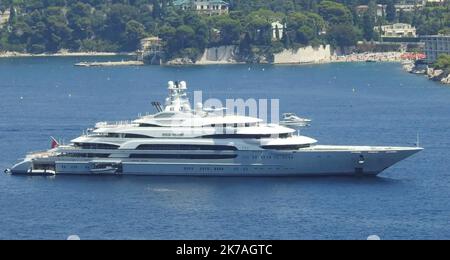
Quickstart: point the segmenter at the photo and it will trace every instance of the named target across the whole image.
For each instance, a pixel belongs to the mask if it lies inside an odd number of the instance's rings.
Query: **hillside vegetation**
[[[10,10],[11,14],[9,21],[0,29],[0,51],[4,50],[33,53],[56,52],[62,49],[73,51],[133,51],[137,49],[141,38],[148,36],[159,36],[164,40],[167,58],[178,57],[198,57],[206,47],[232,44],[240,46],[241,55],[251,56],[258,52],[275,52],[287,48],[326,43],[341,47],[352,46],[359,40],[376,40],[380,37],[373,31],[375,26],[391,22],[406,22],[416,26],[419,34],[436,34],[440,32],[450,32],[449,0],[445,6],[429,6],[415,12],[398,14],[392,9],[395,2],[391,0],[343,0],[337,1],[321,0],[230,0],[230,14],[221,16],[201,16],[196,13],[178,10],[167,0],[0,0],[0,11]],[[271,22],[280,21],[287,25],[287,30],[281,35],[276,35],[281,41],[273,40]],[[389,5],[383,17],[376,18],[376,3]],[[369,5],[369,11],[362,15],[356,14],[355,7],[362,4]]]

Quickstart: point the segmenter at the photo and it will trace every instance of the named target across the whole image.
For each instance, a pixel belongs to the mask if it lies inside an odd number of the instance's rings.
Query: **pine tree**
[[[8,20],[9,25],[13,25],[13,24],[15,21],[16,15],[16,11],[14,7],[12,5],[10,8],[10,13],[9,22]]]
[[[282,42],[284,46],[286,49],[290,49],[292,46],[292,41],[290,36],[286,28],[283,32]]]
[[[279,29],[278,25],[276,25],[275,30],[275,38],[276,40],[280,40],[281,39],[280,34],[280,29]]]
[[[396,13],[395,3],[394,0],[390,0],[387,4],[386,11],[386,17],[387,21],[391,22],[395,22],[397,14]]]
[[[371,41],[374,37],[374,31],[375,21],[374,17],[369,13],[371,12],[367,12],[364,14],[363,21],[363,27],[364,37],[367,41]]]
[[[152,14],[153,18],[157,19],[161,18],[162,11],[162,7],[160,1],[158,0],[153,0],[152,3],[153,7]]]

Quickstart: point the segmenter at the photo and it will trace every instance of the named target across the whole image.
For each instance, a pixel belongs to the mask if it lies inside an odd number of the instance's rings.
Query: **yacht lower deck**
[[[422,148],[338,146],[316,146],[305,148],[294,151],[259,150],[255,151],[233,151],[233,157],[220,159],[209,156],[204,159],[171,158],[128,158],[98,158],[87,158],[57,157],[48,156],[42,157],[31,157],[13,168],[12,174],[23,174],[27,175],[42,172],[46,174],[50,172],[59,175],[121,175],[166,176],[240,176],[248,177],[271,176],[347,176],[351,175],[370,176],[377,175],[394,164],[422,150]],[[231,155],[230,151],[225,154]]]

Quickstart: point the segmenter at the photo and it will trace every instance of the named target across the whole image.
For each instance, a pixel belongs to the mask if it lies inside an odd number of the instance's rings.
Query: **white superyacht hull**
[[[150,176],[209,176],[232,177],[271,177],[294,176],[376,176],[391,166],[422,150],[421,148],[383,147],[328,146],[314,146],[314,147],[292,151],[234,151],[236,157],[231,159],[210,159],[206,160],[196,159],[148,159],[112,158],[73,158],[55,157],[28,159],[14,166],[11,170],[11,174],[33,174],[33,170],[42,170],[42,164],[57,175],[127,175]],[[109,170],[102,171],[97,165],[105,165],[105,169],[117,168],[113,171]],[[216,154],[231,154],[229,153],[217,152]]]

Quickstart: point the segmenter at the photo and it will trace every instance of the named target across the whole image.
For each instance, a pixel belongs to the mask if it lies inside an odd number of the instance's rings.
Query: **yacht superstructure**
[[[291,113],[283,115],[283,119],[280,124],[268,124],[257,118],[237,115],[228,115],[219,109],[205,108],[200,104],[192,108],[187,95],[187,87],[185,82],[169,82],[168,87],[169,95],[163,108],[159,103],[153,103],[158,112],[152,115],[142,116],[133,121],[116,123],[101,122],[81,136],[71,141],[71,145],[59,145],[55,141],[51,149],[45,152],[29,154],[25,159],[7,171],[13,174],[123,175],[192,176],[310,176],[333,175],[376,175],[398,162],[422,150],[417,147],[326,146],[317,144],[316,140],[296,133],[292,126],[304,126],[310,124],[310,120],[300,118]]]

